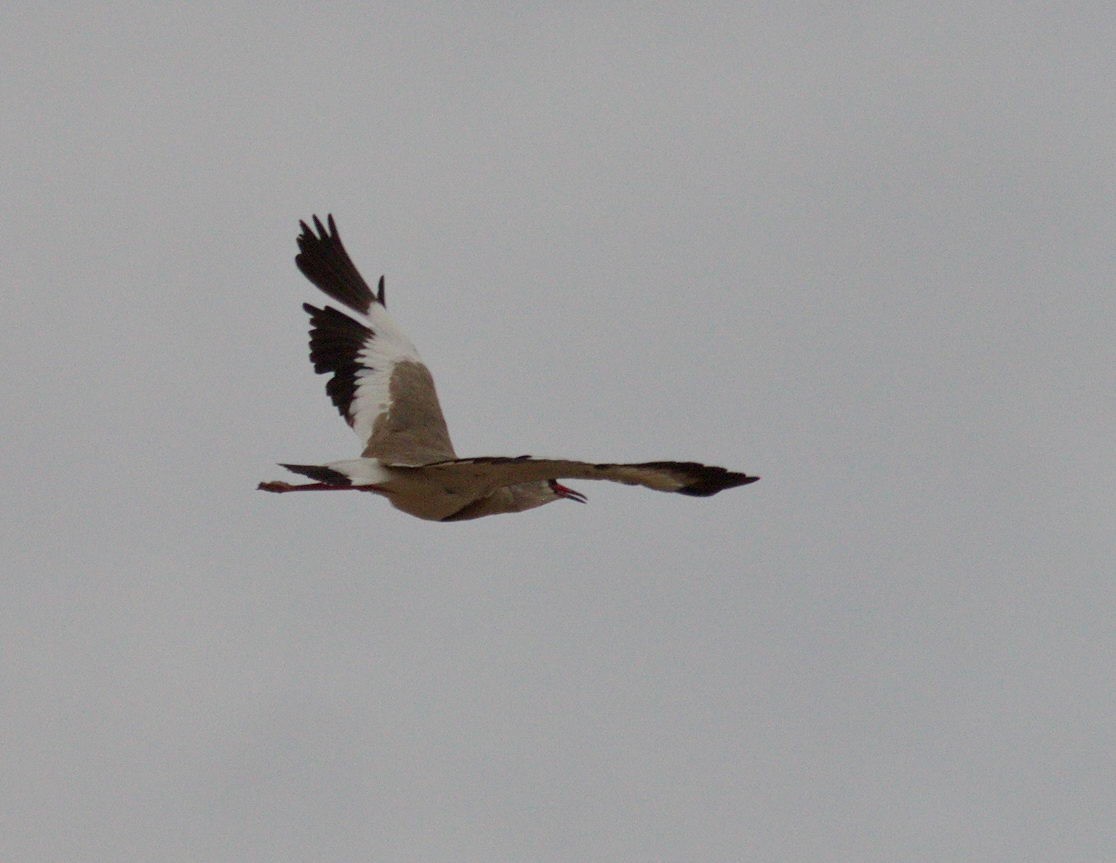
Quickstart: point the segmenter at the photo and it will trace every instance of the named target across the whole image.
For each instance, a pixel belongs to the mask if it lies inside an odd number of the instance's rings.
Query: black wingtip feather
[[[316,215],[312,216],[313,229],[300,219],[301,234],[297,238],[299,253],[295,259],[298,269],[317,287],[332,298],[365,315],[376,298],[351,260],[341,240],[333,217],[330,213],[327,217],[328,228]]]
[[[760,478],[730,471],[724,468],[703,466],[702,471],[694,471],[695,481],[678,490],[678,493],[690,496],[705,497],[714,495],[721,491],[755,482]]]
[[[351,479],[344,474],[325,466],[285,464],[280,463],[280,466],[290,471],[310,478],[327,485],[348,486],[352,484]]]
[[[319,308],[305,302],[302,307],[310,317],[310,359],[316,373],[334,375],[326,384],[326,391],[341,415],[351,424],[352,418],[350,407],[355,396],[359,373],[364,367],[359,358],[359,354],[374,338],[374,332],[342,312],[328,306]]]
[[[676,493],[699,497],[706,497],[714,495],[721,491],[758,481],[759,477],[748,476],[742,473],[730,471],[723,467],[707,465],[695,462],[664,462],[646,462],[637,466],[669,472],[685,483]]]

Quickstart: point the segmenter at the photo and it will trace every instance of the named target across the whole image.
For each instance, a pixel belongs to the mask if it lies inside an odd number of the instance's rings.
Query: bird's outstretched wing
[[[514,458],[490,457],[451,460],[426,465],[415,469],[446,487],[460,486],[476,490],[479,495],[502,487],[543,480],[573,479],[604,480],[693,496],[711,496],[723,490],[754,482],[760,478],[701,463],[664,461],[628,464],[593,463],[565,460],[539,459],[523,456]]]
[[[310,317],[310,358],[316,373],[331,375],[325,390],[364,445],[363,456],[394,464],[415,465],[450,459],[455,455],[430,373],[411,343],[386,312],[382,276],[375,295],[354,266],[341,241],[331,214],[325,225],[314,215],[314,230],[302,221],[296,266],[316,287],[357,314],[355,318],[330,306],[302,305]]]

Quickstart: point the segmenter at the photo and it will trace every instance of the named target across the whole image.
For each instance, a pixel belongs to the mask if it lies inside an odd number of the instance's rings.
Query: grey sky
[[[704,4],[698,11],[620,3],[538,11],[523,3],[371,10],[362,4],[10,5],[0,15],[3,181],[3,540],[8,565],[0,586],[0,858],[23,861],[572,861],[1116,860],[1113,681],[1116,535],[1113,152],[1116,13],[1103,4]],[[358,447],[308,366],[302,301],[322,299],[293,267],[298,219],[331,211],[366,278],[386,273],[388,306],[432,367],[458,452],[618,460],[693,459],[762,475],[763,482],[703,501],[584,482],[590,502],[445,527],[416,521],[364,496],[267,496],[253,490],[281,461],[314,462],[355,456]]]

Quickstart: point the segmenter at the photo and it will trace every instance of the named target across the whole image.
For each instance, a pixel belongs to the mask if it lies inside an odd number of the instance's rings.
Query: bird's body
[[[328,306],[321,308],[303,304],[311,319],[310,358],[316,372],[331,375],[326,387],[329,397],[365,445],[360,458],[319,465],[282,465],[315,481],[301,486],[279,481],[260,483],[259,489],[274,492],[346,489],[371,492],[387,497],[395,508],[417,517],[437,521],[455,521],[524,510],[562,499],[585,502],[584,496],[558,483],[561,478],[607,480],[696,496],[708,496],[759,478],[692,462],[650,462],[635,464],[598,464],[524,456],[459,459],[454,452],[431,375],[411,343],[385,311],[383,277],[375,295],[353,265],[339,238],[334,220],[329,215],[326,227],[314,216],[315,233],[303,222],[296,263],[305,276],[326,294],[355,313],[355,317]]]

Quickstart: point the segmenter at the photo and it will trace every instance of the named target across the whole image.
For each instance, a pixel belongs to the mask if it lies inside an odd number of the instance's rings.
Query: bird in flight
[[[327,305],[302,304],[310,319],[310,358],[316,373],[330,375],[325,391],[363,444],[362,457],[319,465],[281,464],[284,468],[314,481],[298,485],[282,481],[260,482],[258,489],[271,492],[357,490],[383,495],[398,510],[423,519],[448,522],[527,510],[562,499],[585,503],[586,497],[560,483],[560,479],[605,480],[703,498],[759,478],[693,462],[662,461],[620,464],[534,458],[529,456],[457,458],[437,398],[432,376],[411,343],[386,312],[383,276],[375,294],[356,269],[342,243],[331,214],[325,225],[314,215],[314,229],[301,221],[296,266],[313,284],[353,315]]]

